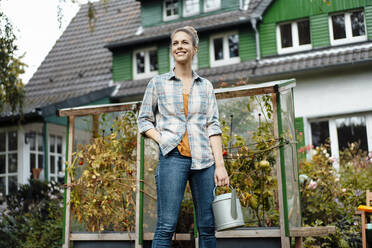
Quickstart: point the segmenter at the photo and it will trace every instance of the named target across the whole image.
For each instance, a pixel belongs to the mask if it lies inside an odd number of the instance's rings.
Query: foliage
[[[93,139],[91,143],[77,148],[77,151],[74,155],[73,163],[68,167],[68,171],[71,177],[71,208],[74,215],[80,223],[84,223],[89,230],[94,231],[114,230],[115,231],[133,231],[135,222],[135,201],[136,179],[136,154],[135,150],[137,145],[137,130],[135,112],[128,112],[116,118],[111,126],[111,133],[108,135],[101,135]],[[100,126],[105,126],[109,120],[104,119]]]
[[[13,28],[6,16],[0,10],[0,111],[3,111],[4,107],[8,105],[12,112],[18,111],[22,112],[23,105],[25,96],[24,87],[23,83],[19,77],[20,74],[24,73],[25,64],[21,62],[22,57],[18,58],[15,54],[17,47],[15,43],[16,38],[13,32]]]
[[[43,248],[56,247],[60,247],[62,238],[62,210],[63,198],[60,186],[53,182],[49,184],[36,180],[31,179],[28,185],[22,185],[16,193],[8,196],[2,204],[2,209],[0,217],[0,247],[19,248],[28,247],[26,248],[39,247]]]
[[[258,110],[252,111],[253,108],[259,109],[259,122],[253,123],[257,120],[250,118],[248,125],[257,127],[248,135],[247,140],[238,135],[231,136],[230,133],[232,133],[225,120],[221,118],[223,133],[222,138],[225,149],[225,159],[226,167],[230,176],[230,182],[236,188],[243,206],[248,207],[248,210],[251,214],[250,218],[245,220],[251,225],[266,226],[273,226],[278,225],[279,216],[278,215],[278,208],[276,191],[277,183],[275,175],[276,151],[279,146],[279,142],[274,137],[273,124],[271,120],[273,111],[270,96],[265,96],[261,97],[250,97],[248,103],[246,103],[245,109],[239,108],[242,112],[246,111],[252,113]],[[248,140],[254,143],[248,143]],[[236,113],[236,111],[230,113]]]
[[[361,204],[365,204],[365,189],[372,189],[372,163],[366,152],[359,151],[358,144],[352,144],[346,149],[340,152],[340,171],[336,172],[332,164],[336,160],[329,157],[328,150],[329,148],[327,144],[314,149],[311,161],[302,161],[300,165],[301,174],[299,178],[306,178],[301,185],[303,220],[305,225],[315,226],[332,225],[336,226],[336,233],[325,237],[306,238],[305,243],[305,247],[360,247],[360,218],[355,213],[357,206]]]

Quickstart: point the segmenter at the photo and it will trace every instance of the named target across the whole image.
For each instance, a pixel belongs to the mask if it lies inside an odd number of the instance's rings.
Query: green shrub
[[[372,164],[371,159],[366,152],[360,150],[358,144],[353,143],[346,149],[340,152],[340,158],[339,162],[340,168],[338,172],[334,169],[332,164],[335,160],[329,157],[329,145],[323,145],[314,149],[311,161],[302,161],[300,164],[300,179],[306,178],[301,185],[301,191],[302,213],[304,225],[309,226],[324,226],[329,225],[336,226],[336,233],[325,237],[318,237],[306,238],[304,243],[306,247],[361,247],[360,217],[355,214],[358,205],[365,204],[365,189],[372,189]]]
[[[6,196],[5,201],[1,203],[3,207],[0,219],[0,247],[15,248],[32,248],[36,247],[41,248],[46,247],[50,248],[57,247],[61,247],[62,234],[63,202],[63,196],[60,188],[56,183],[52,182],[48,184],[37,180],[30,180],[28,184],[21,186],[15,194]]]

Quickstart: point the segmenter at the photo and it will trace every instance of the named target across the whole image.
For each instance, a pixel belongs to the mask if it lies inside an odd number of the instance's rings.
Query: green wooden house
[[[66,136],[66,120],[55,116],[55,109],[99,103],[122,102],[141,100],[146,86],[151,77],[171,70],[174,63],[169,52],[170,32],[176,28],[188,25],[194,26],[198,30],[200,41],[198,54],[192,66],[200,76],[207,78],[218,88],[222,83],[235,84],[240,81],[254,83],[296,77],[295,100],[296,122],[298,133],[305,138],[299,146],[316,145],[329,141],[331,145],[330,156],[337,158],[339,153],[349,142],[359,141],[363,150],[372,150],[372,59],[372,0],[176,0],[135,1],[131,0],[110,0],[107,5],[95,3],[97,18],[94,32],[90,31],[87,15],[88,5],[82,7],[26,86],[27,99],[24,120],[19,125],[16,114],[2,113],[0,120],[0,193],[9,194],[20,184],[26,183],[34,168],[42,168],[42,177],[46,180],[57,180],[63,178]]]

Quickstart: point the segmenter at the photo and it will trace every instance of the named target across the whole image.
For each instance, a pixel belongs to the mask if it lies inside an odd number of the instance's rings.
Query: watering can
[[[231,193],[228,193],[220,195],[216,195],[217,186],[215,186],[214,191],[214,200],[212,205],[214,216],[216,230],[219,231],[223,230],[230,229],[244,225],[244,221],[243,217],[242,208],[238,197],[237,196],[236,191],[230,184]]]

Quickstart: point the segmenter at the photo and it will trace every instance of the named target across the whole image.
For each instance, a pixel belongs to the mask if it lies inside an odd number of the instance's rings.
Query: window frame
[[[204,12],[208,12],[215,11],[221,9],[221,0],[213,0],[216,2],[216,6],[211,8],[208,8],[206,4],[207,2],[207,0],[204,0],[203,7]]]
[[[163,6],[162,4],[163,12],[163,21],[171,21],[179,18],[180,16],[180,0],[177,0],[178,4],[178,14],[176,15],[167,16],[166,13],[166,2],[169,0],[163,0]]]
[[[334,46],[353,43],[367,41],[367,31],[365,13],[364,9],[354,9],[354,10],[339,12],[334,12],[336,13],[329,14],[328,18],[329,28],[330,42],[332,46]],[[363,36],[359,36],[353,37],[352,35],[351,18],[351,14],[358,11],[362,11],[364,20],[365,33]],[[333,29],[332,16],[338,15],[342,14],[345,15],[344,16],[345,24],[345,30],[346,38],[340,39],[335,40],[334,37]]]
[[[5,197],[5,196],[10,194],[9,189],[9,177],[13,177],[16,176],[17,180],[17,190],[18,188],[20,183],[20,179],[19,175],[21,168],[20,168],[22,161],[20,161],[20,148],[22,144],[20,142],[23,140],[19,137],[21,136],[21,132],[18,130],[14,128],[8,128],[10,129],[5,128],[7,129],[2,129],[1,128],[0,133],[5,133],[5,151],[0,151],[0,155],[5,155],[5,173],[0,173],[0,178],[5,178],[5,195],[4,194],[3,196],[1,191],[0,194],[0,198]],[[16,132],[17,136],[16,138],[17,140],[17,146],[16,150],[13,150],[9,151],[9,145],[8,147],[9,137],[9,133],[12,132]],[[17,168],[16,172],[9,172],[9,155],[12,154],[16,154],[17,160]]]
[[[132,54],[132,61],[133,67],[132,65],[133,71],[133,79],[137,80],[140,79],[150,78],[154,76],[158,75],[158,70],[154,71],[150,71],[150,59],[149,52],[154,51],[156,51],[158,57],[158,51],[157,47],[153,46],[154,47],[150,47],[138,49],[134,50]],[[137,67],[136,54],[140,52],[144,52],[145,54],[145,72],[143,73],[137,73]],[[159,65],[159,59],[158,61],[158,67]]]
[[[61,178],[64,180],[65,172],[65,139],[63,134],[52,132],[53,133],[49,133],[48,142],[48,175],[48,179],[49,181],[55,178],[55,182],[59,182],[58,179]],[[51,165],[52,167],[51,161],[51,157],[54,156],[55,158],[55,171],[53,174],[51,171]],[[58,153],[57,148],[57,137],[61,138],[61,153]],[[51,136],[55,137],[54,147],[54,151],[53,153],[50,149],[51,143]],[[58,171],[58,158],[61,158],[62,162],[62,171]]]
[[[182,5],[182,13],[183,17],[187,17],[200,14],[200,0],[198,0],[198,8],[197,10],[190,13],[186,13],[185,10],[186,10],[185,3],[186,5],[186,0],[183,0]]]
[[[212,67],[216,67],[220,66],[233,64],[238,63],[240,63],[241,59],[240,58],[240,52],[238,57],[236,57],[230,58],[229,51],[228,37],[232,35],[238,35],[238,39],[240,43],[239,35],[239,31],[230,31],[230,32],[215,34],[210,36],[209,42],[210,51],[209,49],[210,55],[210,66]],[[223,38],[223,51],[224,59],[220,60],[215,60],[214,53],[214,42],[212,41],[219,38]]]
[[[311,21],[307,18],[303,19],[300,19],[292,21],[286,22],[277,23],[276,28],[276,34],[277,48],[278,54],[282,54],[291,53],[310,50],[312,49],[311,30],[311,28],[309,28],[310,36],[310,44],[301,45],[300,46],[298,36],[299,38],[298,29],[298,25],[297,23],[305,20],[309,20],[309,25]],[[281,34],[280,25],[291,24],[292,42],[292,47],[282,48],[281,39]]]

